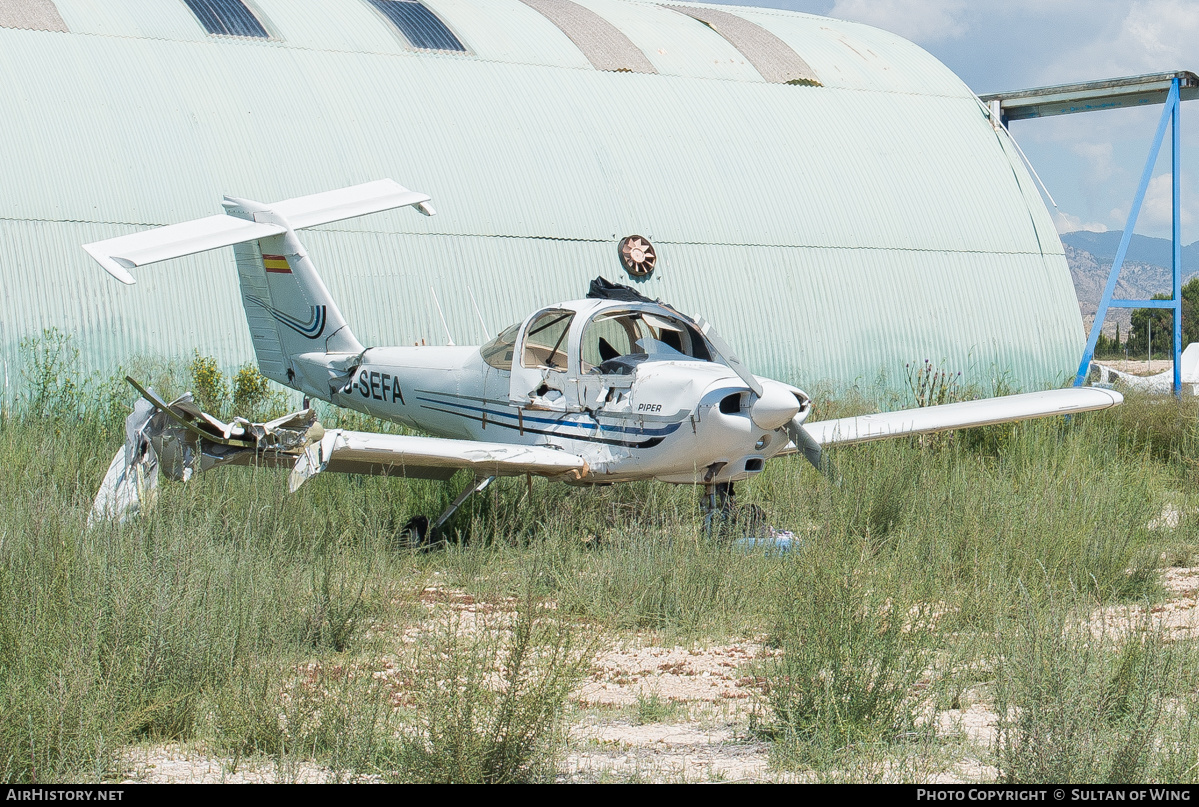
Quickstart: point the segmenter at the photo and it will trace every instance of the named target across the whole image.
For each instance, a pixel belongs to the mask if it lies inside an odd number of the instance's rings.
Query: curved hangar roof
[[[640,290],[712,321],[757,372],[805,384],[902,384],[903,364],[930,358],[984,382],[1002,371],[1020,387],[1063,379],[1072,371],[1083,342],[1080,318],[1059,239],[1028,174],[968,88],[934,57],[895,35],[865,26],[777,10],[619,0],[169,0],[0,0],[0,74],[4,77],[0,172],[0,337],[9,383],[16,383],[16,343],[48,325],[74,332],[91,365],[111,369],[138,353],[189,355],[194,347],[231,365],[252,358],[230,249],[145,269],[134,289],[112,282],[79,246],[143,227],[211,215],[225,192],[268,202],[385,177],[430,194],[440,214],[430,219],[403,210],[331,225],[303,236],[359,337],[372,344],[445,341],[434,292],[458,344],[476,341],[537,306],[582,295],[596,273],[629,283],[616,254],[621,237],[636,234],[652,240],[659,260]]]

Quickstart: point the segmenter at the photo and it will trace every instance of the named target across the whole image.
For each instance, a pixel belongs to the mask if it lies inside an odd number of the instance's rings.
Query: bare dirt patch
[[[567,758],[567,777],[573,781],[621,780],[634,779],[656,781],[772,781],[778,778],[770,769],[768,744],[748,738],[738,733],[736,725],[712,726],[700,722],[636,725],[625,720],[603,721],[592,719],[571,726],[570,752]]]
[[[578,691],[578,701],[585,705],[634,705],[638,698],[654,695],[664,700],[680,703],[750,702],[756,691],[754,680],[745,668],[765,652],[760,644],[751,642],[703,647],[662,646],[644,636],[603,653],[597,661],[594,674]]]
[[[653,636],[639,635],[601,654],[590,677],[574,694],[579,706],[590,711],[570,726],[567,771],[573,781],[634,779],[656,781],[770,781],[778,778],[770,769],[769,744],[748,735],[748,715],[757,705],[758,683],[752,666],[767,651],[756,641],[706,646],[661,645]],[[671,717],[660,722],[641,719],[637,706],[649,700],[670,711]]]
[[[1162,574],[1162,583],[1167,592],[1167,599],[1163,602],[1152,604],[1112,606],[1097,609],[1091,620],[1091,630],[1098,635],[1105,633],[1119,638],[1136,629],[1160,631],[1167,640],[1179,640],[1199,637],[1199,567],[1167,568]]]
[[[270,759],[236,760],[231,757],[212,754],[202,748],[190,748],[175,744],[155,744],[127,749],[123,757],[125,779],[121,784],[217,784],[320,783],[336,781],[337,777],[329,769],[310,763],[286,764],[280,765]]]
[[[1105,360],[1097,362],[1102,365],[1131,375],[1144,376],[1157,374],[1172,369],[1173,365],[1172,359],[1155,359],[1151,362],[1143,359],[1115,360]]]
[[[749,732],[750,716],[762,707],[758,662],[773,652],[760,641],[686,645],[666,644],[654,633],[640,633],[616,638],[597,658],[590,674],[572,695],[562,781],[775,781],[795,778],[771,769],[771,746]],[[161,744],[129,748],[124,757],[125,782],[172,783],[328,782],[339,778],[334,771],[312,763],[279,763],[270,759],[237,760],[196,747]],[[1199,637],[1199,567],[1164,569],[1161,579],[1168,595],[1162,603],[1096,608],[1091,620],[1092,629],[1121,635],[1136,629],[1163,631],[1169,639]],[[982,690],[972,690],[963,696],[961,706],[934,714],[939,737],[960,743],[959,754],[928,780],[940,782],[992,781],[999,772],[986,761],[997,739],[997,716]],[[468,632],[479,629],[479,619],[499,619],[517,606],[515,601],[482,602],[456,589],[429,586],[418,596],[432,619]],[[396,707],[404,704],[404,677],[391,659],[384,659],[364,673],[388,680]],[[398,643],[419,641],[419,629],[398,630]]]

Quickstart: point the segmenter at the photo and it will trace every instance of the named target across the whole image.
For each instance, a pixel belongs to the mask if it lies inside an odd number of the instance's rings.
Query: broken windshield
[[[629,374],[637,364],[649,360],[682,361],[707,361],[711,359],[711,353],[704,339],[695,328],[683,321],[672,317],[640,311],[610,311],[599,314],[587,323],[582,335],[580,365],[583,373]]]

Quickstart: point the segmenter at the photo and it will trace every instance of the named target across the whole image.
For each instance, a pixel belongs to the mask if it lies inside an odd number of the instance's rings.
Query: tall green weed
[[[784,764],[821,764],[849,749],[890,743],[914,737],[922,704],[920,692],[930,664],[936,615],[929,604],[917,601],[892,564],[873,564],[869,543],[832,530],[822,548],[810,547],[785,562],[787,575],[775,588],[772,640],[779,651],[763,663],[767,712],[761,729],[777,741]]]
[[[558,768],[566,699],[588,670],[597,645],[582,640],[579,632],[551,606],[527,596],[514,613],[476,611],[469,616],[459,612],[445,622],[431,624],[413,650],[410,678],[411,717],[401,731],[391,777],[404,781],[439,783],[519,783],[551,780]]]
[[[1039,601],[1023,595],[1019,613],[999,623],[995,708],[999,717],[998,762],[1002,781],[1018,784],[1061,782],[1124,784],[1152,781],[1195,780],[1196,770],[1178,764],[1181,759],[1195,754],[1182,746],[1195,738],[1197,699],[1193,689],[1180,685],[1183,671],[1195,663],[1193,646],[1173,643],[1154,629],[1146,612],[1109,613],[1103,622],[1059,595]]]

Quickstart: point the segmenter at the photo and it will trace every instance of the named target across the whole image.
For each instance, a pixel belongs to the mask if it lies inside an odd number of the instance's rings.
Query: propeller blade
[[[789,403],[784,407],[778,399],[785,396],[789,402],[792,396],[789,392],[784,396],[771,395],[781,386],[774,382],[776,388],[768,391],[734,353],[730,345],[721,338],[707,321],[698,316],[694,321],[711,346],[725,362],[746,384],[757,400],[753,403],[756,410],[762,404],[762,410],[754,420],[761,428],[779,428],[772,423],[772,416],[781,413],[786,416],[784,409],[790,409]],[[830,478],[835,476],[831,462],[823,454],[821,444],[802,426],[802,421],[808,412],[804,411],[782,425],[791,440],[818,472]]]
[[[833,469],[830,461],[824,454],[821,446],[804,427],[797,417],[786,424],[785,429],[790,439],[803,454],[806,459],[824,476],[833,477]]]
[[[697,317],[694,321],[711,346],[734,372],[741,378],[756,397],[761,398],[763,391],[762,384],[749,371],[732,350],[731,346],[720,337],[708,322],[701,317]]]

